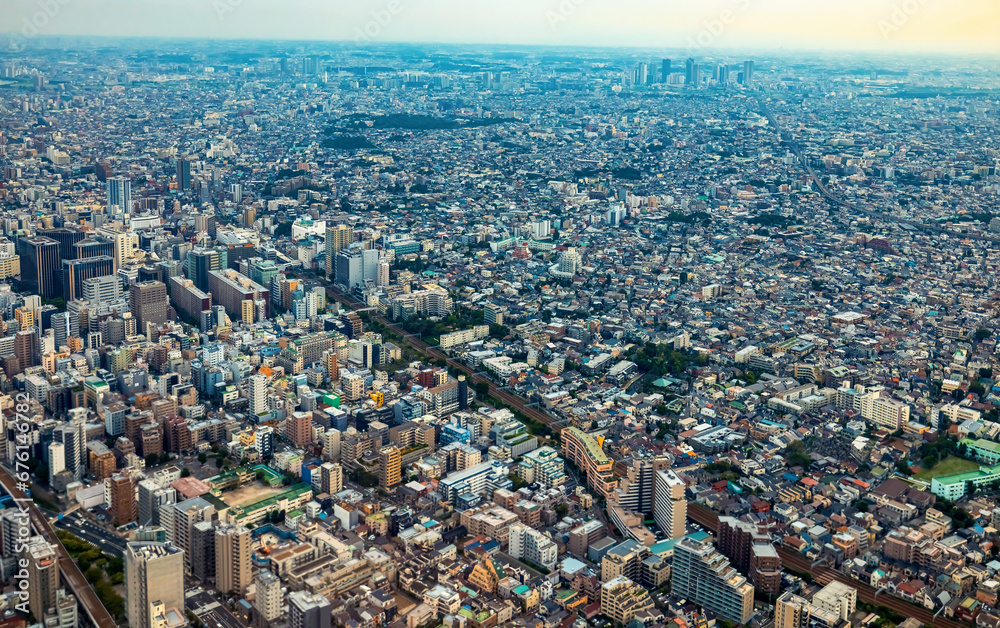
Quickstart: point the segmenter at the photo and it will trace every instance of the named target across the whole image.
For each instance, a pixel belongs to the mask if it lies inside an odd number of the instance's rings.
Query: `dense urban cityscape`
[[[704,51],[451,45],[116,40],[54,37],[0,39],[0,507],[0,627],[223,628],[613,628],[1000,627],[1000,284],[1000,80],[995,58]]]

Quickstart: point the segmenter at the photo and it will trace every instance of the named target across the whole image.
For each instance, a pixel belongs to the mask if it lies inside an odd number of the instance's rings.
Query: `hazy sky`
[[[991,0],[0,0],[1,28],[18,33],[120,35],[235,38],[351,40],[521,44],[631,46],[691,49],[695,52],[731,48],[850,49],[896,51],[1000,53],[1000,2]]]

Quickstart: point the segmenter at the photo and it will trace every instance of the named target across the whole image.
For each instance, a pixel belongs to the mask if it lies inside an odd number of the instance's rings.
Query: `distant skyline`
[[[809,50],[1000,54],[1000,38],[995,34],[1000,21],[1000,4],[992,0],[651,0],[31,0],[4,0],[5,24],[13,34],[184,37],[238,39],[264,39],[532,45],[566,45],[659,48],[678,48],[706,56],[731,49],[794,49]]]

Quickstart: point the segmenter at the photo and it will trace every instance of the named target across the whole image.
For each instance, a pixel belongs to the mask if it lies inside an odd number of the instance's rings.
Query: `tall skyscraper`
[[[209,291],[209,272],[227,269],[228,257],[225,250],[219,249],[196,249],[188,253],[186,261],[186,275],[188,279],[192,280],[197,288],[204,292]]]
[[[251,568],[251,533],[247,527],[227,525],[216,528],[215,535],[215,565],[216,587],[220,592],[227,592],[231,591],[240,596],[244,595],[251,582],[252,575]]]
[[[668,83],[672,71],[671,68],[671,59],[663,59],[661,69],[661,83]]]
[[[144,333],[148,322],[157,326],[161,325],[167,321],[169,304],[165,284],[159,281],[136,282],[131,286],[129,303],[131,312],[136,318],[139,332]]]
[[[64,298],[67,302],[84,297],[83,281],[99,277],[107,277],[115,275],[114,257],[105,255],[83,259],[62,260],[62,266],[61,273]]]
[[[40,236],[22,238],[18,240],[18,253],[20,257],[22,286],[25,291],[32,292],[46,299],[51,299],[61,296],[58,289],[57,272],[60,262],[60,246],[58,242],[50,237]]]
[[[332,278],[335,268],[335,259],[338,253],[348,247],[353,240],[353,230],[350,226],[341,224],[327,227],[326,232],[325,251],[326,249],[326,275]]]
[[[125,582],[128,625],[132,628],[154,628],[151,606],[158,601],[167,609],[176,609],[182,616],[184,612],[184,564],[183,551],[169,543],[128,543],[125,554]]]
[[[755,62],[751,60],[746,60],[743,65],[743,85],[748,88],[754,88],[754,80]]]
[[[132,198],[131,181],[123,177],[116,177],[107,179],[107,207],[109,211],[116,207],[119,212],[127,215],[132,213]]]
[[[685,63],[685,84],[689,85],[694,83],[694,78],[693,80],[694,73],[694,67],[696,64],[693,58],[688,58]]]
[[[183,193],[187,191],[191,186],[191,165],[189,160],[184,157],[179,157],[176,162],[177,170],[176,180],[178,192]]]

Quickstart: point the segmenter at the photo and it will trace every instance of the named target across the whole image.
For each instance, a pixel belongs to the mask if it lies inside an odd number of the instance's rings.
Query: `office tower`
[[[178,192],[183,193],[187,191],[191,186],[191,166],[190,161],[186,158],[182,157],[177,159],[177,173],[176,180]]]
[[[253,228],[256,218],[256,208],[252,205],[248,205],[243,212],[243,223],[244,227],[249,229]]]
[[[72,259],[84,259],[102,256],[109,256],[114,258],[115,254],[115,247],[113,241],[102,237],[89,237],[74,244]]]
[[[107,208],[111,213],[115,207],[119,213],[128,215],[132,213],[132,197],[131,182],[123,177],[115,177],[107,180]]]
[[[254,578],[256,593],[253,606],[255,612],[254,625],[258,628],[264,628],[280,616],[282,599],[281,590],[281,581],[270,571],[266,569],[261,569]]]
[[[376,282],[378,278],[378,271],[379,251],[372,249],[342,251],[336,255],[336,276],[335,281],[352,289],[361,285],[368,281]]]
[[[184,551],[168,543],[129,542],[125,554],[125,581],[128,624],[131,628],[157,628],[150,610],[154,603],[159,602],[167,609],[174,609],[183,615],[184,609]]]
[[[217,568],[216,539],[216,529],[213,521],[201,521],[192,525],[191,532],[190,550],[192,575],[203,582],[216,578]],[[219,589],[224,592],[228,592],[228,590]]]
[[[695,62],[693,58],[686,59],[685,68],[685,84],[690,85],[694,83],[694,70]]]
[[[288,595],[289,616],[288,621],[289,628],[331,628],[331,606],[328,600],[320,595],[303,591],[296,591]]]
[[[684,538],[675,545],[671,591],[672,595],[683,598],[737,624],[746,624],[753,612],[754,587],[747,582],[713,546],[710,542],[696,541],[690,538]]]
[[[269,315],[269,290],[263,286],[252,281],[247,277],[231,269],[219,271],[209,271],[208,276],[208,292],[212,293],[214,302],[226,308],[226,312],[237,313],[242,321],[247,324],[266,319]]]
[[[87,280],[100,277],[110,277],[115,275],[115,265],[113,256],[100,256],[84,259],[62,260],[62,266],[61,273],[64,299],[68,302],[77,299],[84,298],[83,283]]]
[[[635,72],[634,78],[637,85],[646,85],[649,81],[649,69],[647,63],[640,63],[638,67]]]
[[[715,77],[719,84],[723,86],[727,85],[729,83],[729,79],[730,73],[729,66],[725,64],[720,64],[722,65],[717,66],[716,73]]]
[[[259,415],[269,411],[267,395],[267,379],[262,375],[256,374],[248,378],[248,388],[249,408],[251,415]]]
[[[194,282],[198,289],[204,292],[209,291],[209,272],[225,270],[228,263],[228,256],[226,251],[221,249],[195,249],[187,254],[185,271],[186,277]]]
[[[661,470],[656,472],[654,483],[653,512],[655,520],[661,531],[670,539],[682,538],[686,532],[685,527],[687,507],[687,502],[685,498],[685,484],[672,470]]]
[[[60,256],[63,259],[71,259],[75,257],[75,245],[80,242],[86,237],[87,233],[76,228],[64,227],[40,229],[36,235],[55,240],[59,244]]]
[[[249,529],[242,526],[227,525],[216,528],[215,535],[215,565],[216,587],[220,592],[233,592],[238,596],[243,596],[251,582],[251,534]]]
[[[335,259],[337,254],[348,247],[353,240],[353,228],[347,225],[335,225],[327,227],[325,236],[326,264],[326,275],[331,279],[335,269]]]
[[[121,526],[135,522],[138,517],[138,505],[135,499],[135,493],[132,480],[128,475],[118,474],[108,479],[110,498],[110,513],[115,526]]]
[[[668,83],[671,72],[671,59],[663,59],[661,69],[661,83]]]
[[[165,283],[157,281],[148,281],[146,282],[138,282],[131,285],[129,302],[131,313],[136,317],[138,329],[142,332],[146,330],[148,322],[158,326],[167,322],[169,305]]]
[[[648,593],[643,587],[624,576],[618,576],[602,584],[600,598],[601,614],[610,619],[617,625],[626,625],[633,621],[639,612],[653,608],[653,602]]]
[[[743,85],[748,88],[754,88],[754,79],[755,61],[749,60],[744,62],[743,67]]]
[[[48,610],[56,606],[56,595],[60,585],[60,577],[58,565],[58,558],[54,547],[41,537],[33,537],[26,548],[24,557],[27,561],[28,581],[28,608],[37,620],[44,619]]]
[[[239,205],[242,201],[243,193],[243,189],[241,184],[232,184],[230,187],[230,191],[233,203]],[[248,223],[243,224],[248,227],[252,225],[253,221],[252,220]]]
[[[401,483],[401,457],[400,450],[394,446],[383,447],[380,452],[379,461],[379,470],[380,486],[386,489],[391,488]]]
[[[65,312],[61,312],[53,317],[51,325],[55,336],[55,342],[57,348],[67,345],[67,339],[70,337],[80,337],[79,320],[77,313],[68,310]]]
[[[21,263],[21,275],[24,291],[34,293],[45,299],[53,299],[60,296],[58,288],[57,272],[60,262],[60,244],[53,238],[42,236],[36,236],[18,239],[18,253]]]

